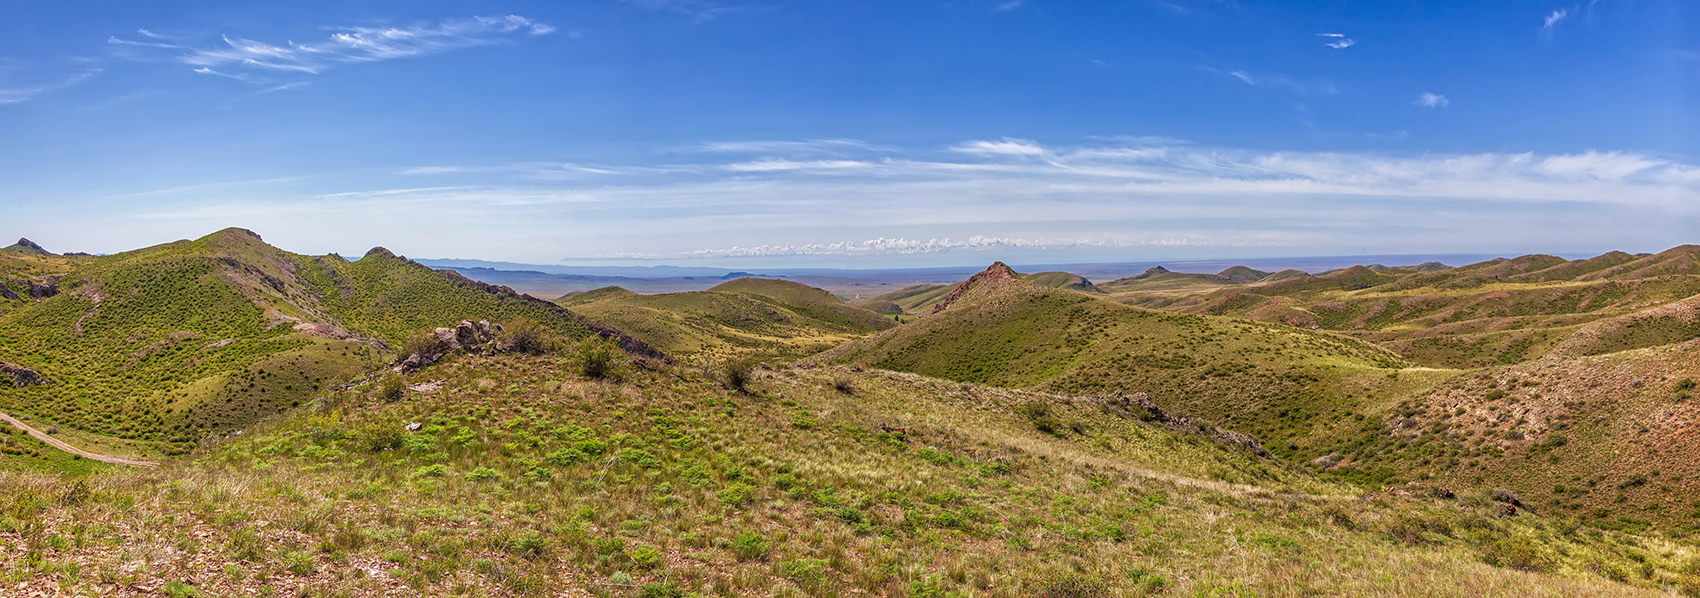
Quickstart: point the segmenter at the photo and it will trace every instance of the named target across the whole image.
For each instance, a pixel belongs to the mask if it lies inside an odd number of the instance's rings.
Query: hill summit
[[[931,313],[935,314],[947,308],[955,301],[972,290],[989,291],[997,289],[1009,283],[1018,282],[1021,277],[1011,268],[999,260],[981,272],[974,275],[956,287],[946,298],[933,308]]]
[[[0,251],[37,255],[53,255],[48,251],[40,245],[33,242],[26,238],[20,238],[16,244],[0,249]]]

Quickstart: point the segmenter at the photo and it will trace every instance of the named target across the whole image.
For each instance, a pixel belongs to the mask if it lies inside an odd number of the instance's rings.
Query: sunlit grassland
[[[1694,586],[1694,548],[1674,541],[1609,532],[1536,516],[1503,518],[1479,495],[1448,501],[1419,496],[1359,500],[1355,491],[1270,459],[1129,418],[1093,399],[1007,390],[904,374],[811,368],[759,371],[748,393],[734,392],[694,369],[629,370],[619,380],[583,380],[566,357],[461,357],[408,379],[437,386],[385,404],[367,387],[336,393],[157,471],[102,471],[86,478],[86,489],[59,476],[0,473],[8,506],[0,522],[1,562],[12,582],[43,589],[180,583],[217,594],[486,593],[496,595],[883,595],[916,596],[1144,595],[1627,596]],[[1032,421],[1033,403],[1062,423],[1047,434]]]

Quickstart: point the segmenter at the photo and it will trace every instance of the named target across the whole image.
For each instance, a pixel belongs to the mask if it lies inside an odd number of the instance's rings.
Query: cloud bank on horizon
[[[1700,49],[1669,25],[1697,22],[1693,7],[1677,0],[1559,5],[1505,3],[1418,14],[1358,5],[1327,15],[1245,2],[1084,7],[1041,2],[869,3],[853,15],[829,6],[761,6],[710,0],[628,0],[594,5],[514,1],[482,14],[442,14],[426,4],[307,2],[291,9],[199,3],[70,17],[76,7],[45,5],[0,26],[0,165],[0,202],[17,234],[66,250],[116,251],[242,225],[293,251],[348,253],[376,243],[409,255],[529,262],[925,265],[994,259],[1061,261],[1383,253],[1649,251],[1700,239],[1700,143],[1694,111]]]

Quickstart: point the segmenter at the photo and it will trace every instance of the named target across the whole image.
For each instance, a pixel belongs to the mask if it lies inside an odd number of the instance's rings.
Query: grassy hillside
[[[568,338],[591,335],[590,323],[557,306],[430,270],[377,249],[356,263],[334,256],[302,257],[267,245],[249,231],[230,229],[192,241],[181,241],[105,257],[24,256],[13,269],[51,282],[52,292],[19,299],[0,316],[0,361],[34,369],[53,383],[19,388],[0,384],[0,410],[33,415],[52,424],[124,438],[154,442],[165,455],[184,453],[208,434],[250,424],[369,371],[392,358],[390,349],[410,334],[467,319],[529,318]]]
[[[1597,525],[1635,530],[1650,523],[1678,529],[1700,529],[1700,468],[1691,457],[1700,452],[1700,389],[1700,341],[1594,357],[1550,358],[1475,372],[1449,381],[1402,403],[1382,416],[1386,432],[1381,438],[1329,455],[1330,467],[1401,471],[1455,485],[1495,486],[1513,489],[1533,508],[1597,520]]]
[[[1228,429],[1253,434],[1278,455],[1304,460],[1341,443],[1355,442],[1373,428],[1373,411],[1456,372],[1400,370],[1409,364],[1394,354],[1365,343],[1322,332],[1231,319],[1167,313],[1135,308],[1086,295],[1050,289],[1012,280],[970,286],[940,312],[895,329],[830,350],[808,361],[904,371],[969,382],[1081,395],[1114,391],[1145,392],[1158,404]]]
[[[895,374],[808,368],[758,372],[745,394],[687,369],[630,370],[621,382],[582,380],[562,357],[459,357],[408,377],[420,390],[388,403],[367,386],[341,392],[155,472],[101,471],[80,482],[34,473],[0,473],[0,491],[10,503],[0,523],[0,567],[10,590],[78,593],[126,588],[180,595],[363,595],[834,596],[1457,595],[1459,587],[1479,596],[1652,596],[1672,587],[1700,591],[1693,546],[1670,539],[1602,531],[1543,516],[1499,517],[1500,507],[1483,496],[1428,499],[1429,488],[1365,499],[1248,452],[1150,424],[1112,404]]]
[[[1066,272],[1040,272],[1023,275],[1023,280],[1036,285],[1052,288],[1097,293],[1102,292],[1084,277]]]
[[[857,306],[871,309],[878,302],[890,302],[902,308],[906,313],[919,314],[924,314],[929,311],[950,292],[954,285],[941,285],[921,284],[907,287],[858,302]]]
[[[1547,355],[1594,355],[1629,349],[1651,347],[1700,337],[1700,322],[1684,304],[1700,294],[1700,274],[1690,273],[1697,253],[1686,245],[1657,255],[1634,256],[1618,252],[1571,262],[1558,257],[1537,255],[1489,261],[1440,271],[1385,270],[1357,267],[1315,277],[1297,277],[1215,289],[1141,290],[1104,285],[1119,302],[1183,313],[1236,316],[1266,322],[1343,332],[1388,348],[1420,364],[1434,367],[1467,368],[1517,363]]]
[[[746,278],[726,282],[707,291],[641,295],[614,286],[563,297],[558,302],[595,320],[618,327],[670,354],[686,357],[716,359],[743,356],[777,359],[795,359],[895,325],[891,317],[847,305],[823,290],[784,280]]]

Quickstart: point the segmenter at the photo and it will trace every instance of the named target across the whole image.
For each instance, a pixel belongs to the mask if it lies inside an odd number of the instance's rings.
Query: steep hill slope
[[[805,356],[895,325],[890,317],[845,304],[825,291],[790,281],[750,278],[728,281],[707,291],[643,295],[613,287],[569,295],[558,302],[595,320],[614,325],[673,355],[715,359],[736,356],[789,359]]]
[[[836,363],[917,373],[962,381],[1073,394],[1118,390],[1147,393],[1157,404],[1229,429],[1256,435],[1277,454],[1301,456],[1358,436],[1363,411],[1451,373],[1438,371],[1398,374],[1406,362],[1392,353],[1352,339],[1306,330],[1230,319],[1166,313],[1132,307],[1078,293],[1059,291],[1025,283],[999,263],[954,289],[933,315],[810,358],[810,363]]]
[[[249,424],[350,379],[390,359],[392,348],[408,335],[468,319],[529,318],[568,338],[600,333],[619,335],[555,305],[429,269],[377,249],[356,263],[335,256],[303,257],[269,246],[249,230],[229,229],[196,240],[175,242],[115,255],[70,261],[49,278],[52,291],[21,299],[0,316],[0,362],[28,368],[51,382],[23,387],[0,385],[0,409],[30,414],[55,424],[126,438],[160,442],[166,453],[181,453],[208,433]]]
[[[1700,340],[1592,357],[1550,357],[1481,371],[1453,379],[1400,405],[1383,416],[1386,431],[1379,439],[1346,448],[1325,458],[1328,467],[1427,476],[1455,486],[1493,486],[1513,489],[1533,509],[1592,518],[1599,525],[1635,530],[1649,523],[1685,530],[1699,526],[1700,467],[1693,458],[1700,450]]]
[[[26,238],[21,238],[17,243],[0,249],[0,253],[7,253],[29,255],[54,255],[38,244],[35,243]]]
[[[8,591],[23,593],[238,595],[988,596],[1311,595],[1485,596],[1651,596],[1696,585],[1694,546],[1665,539],[1578,528],[1560,519],[1498,516],[1504,507],[1479,494],[1440,500],[1425,485],[1364,499],[1242,450],[1158,425],[1116,397],[1069,397],[982,387],[900,374],[800,368],[757,372],[746,393],[732,391],[688,368],[631,371],[622,383],[582,379],[561,358],[501,356],[465,358],[408,375],[416,389],[399,401],[380,400],[371,386],[330,393],[319,402],[153,472],[100,472],[78,483],[43,475],[0,473],[0,494],[11,498],[0,541]],[[135,567],[138,553],[155,557],[147,567]]]

